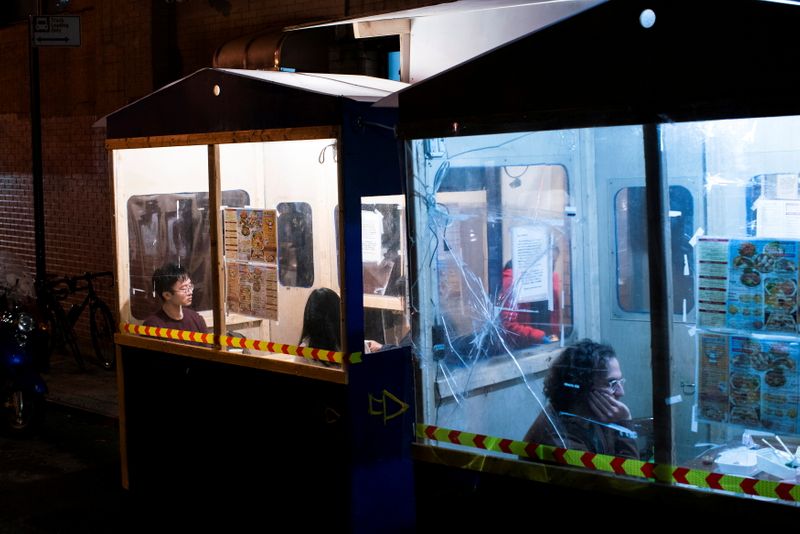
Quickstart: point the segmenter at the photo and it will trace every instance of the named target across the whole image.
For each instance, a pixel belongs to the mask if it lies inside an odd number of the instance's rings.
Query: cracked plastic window
[[[411,221],[417,276],[409,287],[418,322],[415,332],[422,397],[419,419],[426,424],[464,432],[638,458],[650,454],[637,428],[651,423],[649,336],[648,317],[631,320],[615,317],[617,276],[613,234],[614,186],[620,180],[644,186],[641,128],[628,127],[417,140],[410,143]],[[645,227],[643,206],[634,206],[627,223]],[[631,276],[647,276],[646,269]]]

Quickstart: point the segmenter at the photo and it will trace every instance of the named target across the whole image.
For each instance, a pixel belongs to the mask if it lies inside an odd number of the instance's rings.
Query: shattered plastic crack
[[[434,324],[441,332],[441,339],[435,339],[430,350],[417,351],[426,361],[421,362],[423,366],[436,364],[436,381],[441,378],[458,406],[463,409],[478,364],[491,358],[505,358],[512,363],[522,383],[546,416],[563,446],[566,444],[543,401],[537,393],[515,354],[512,343],[517,335],[503,325],[503,313],[514,314],[520,311],[519,300],[523,281],[540,260],[549,258],[554,241],[553,234],[564,231],[550,225],[546,227],[550,248],[538,253],[515,278],[509,292],[493,295],[480,276],[473,272],[459,253],[458,245],[448,238],[448,230],[460,223],[466,223],[473,216],[468,213],[453,212],[446,204],[437,200],[437,196],[451,169],[451,159],[446,155],[436,170],[432,186],[428,187],[419,176],[414,176],[417,187],[416,197],[422,205],[427,223],[427,235],[431,245],[420,264],[428,266],[429,272],[437,272],[439,277],[452,276],[453,272],[445,274],[443,270],[449,268],[453,270],[461,288],[462,300],[468,302],[468,309],[462,309],[462,320],[465,316],[472,324],[472,332],[464,336],[434,301],[433,306],[437,313]],[[545,221],[538,214],[539,210],[532,208],[533,216],[517,215],[505,218],[513,220],[513,226],[543,225]],[[494,212],[485,214],[487,223],[503,222],[503,214]],[[460,368],[465,369],[465,378],[460,385],[455,374]],[[445,299],[439,281],[439,298]],[[527,134],[513,138],[509,143],[524,138]],[[457,157],[473,151],[466,151],[455,155]],[[427,165],[436,164],[428,158]],[[527,171],[527,167],[516,179]]]

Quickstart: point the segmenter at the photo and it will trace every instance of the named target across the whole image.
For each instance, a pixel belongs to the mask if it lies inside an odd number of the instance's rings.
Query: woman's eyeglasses
[[[624,378],[621,378],[617,379],[609,380],[608,383],[609,388],[613,391],[618,391],[622,389],[626,381],[626,379]]]

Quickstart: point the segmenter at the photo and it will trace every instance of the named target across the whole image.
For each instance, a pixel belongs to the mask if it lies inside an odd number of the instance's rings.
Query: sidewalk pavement
[[[102,368],[87,358],[85,365],[86,369],[82,371],[72,357],[54,353],[51,359],[49,372],[42,375],[50,391],[47,398],[50,403],[81,410],[110,418],[119,419],[117,390],[116,371]]]
[[[120,471],[116,373],[87,362],[86,371],[81,371],[74,359],[56,354],[51,357],[51,369],[42,375],[49,388],[48,408],[42,428],[32,436],[12,437],[0,435],[0,534],[95,534],[140,532],[134,520],[143,515],[143,507],[135,506],[121,486]]]

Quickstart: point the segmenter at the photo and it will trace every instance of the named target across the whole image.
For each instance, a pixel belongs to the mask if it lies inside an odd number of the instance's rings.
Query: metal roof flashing
[[[340,108],[343,100],[366,103],[375,102],[402,88],[408,84],[368,76],[233,69],[203,68],[109,114],[95,122],[94,127],[106,127],[108,139],[135,137],[314,126],[338,124],[341,120]]]

